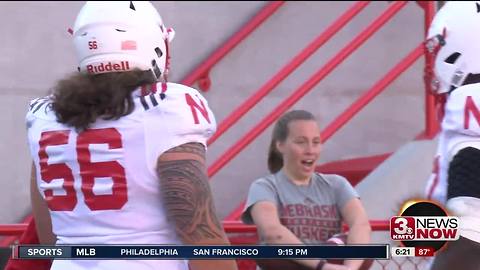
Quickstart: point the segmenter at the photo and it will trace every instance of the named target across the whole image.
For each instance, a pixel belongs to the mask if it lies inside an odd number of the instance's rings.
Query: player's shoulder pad
[[[187,97],[195,97],[199,99],[203,102],[206,102],[205,98],[200,94],[198,90],[184,85],[173,83],[169,83],[163,84],[159,82],[153,86],[153,93],[146,95],[138,97],[140,104],[144,111],[155,111],[154,108],[159,109],[165,108],[167,106],[174,106],[185,102]]]
[[[46,96],[44,97],[36,98],[30,101],[28,109],[28,111],[32,113],[36,113],[41,108],[46,106],[44,105],[47,105],[51,103],[51,96]]]
[[[462,86],[456,89],[452,92],[450,94],[448,97],[447,102],[447,106],[451,107],[456,106],[459,102],[459,104],[463,109],[463,106],[465,102],[465,97],[470,96],[475,99],[480,99],[480,83],[475,83],[477,84],[471,84]]]
[[[47,119],[54,117],[52,113],[51,112],[52,110],[51,105],[52,100],[51,96],[44,96],[46,97],[36,98],[30,101],[28,106],[26,115],[25,119],[27,127],[28,129],[32,126],[34,121],[38,118]]]
[[[173,91],[173,93],[185,93],[196,94],[200,94],[198,90],[194,88],[185,85],[174,83],[167,83],[167,90],[169,93],[170,95],[170,91]]]
[[[183,120],[186,118],[195,125],[202,124],[216,125],[213,113],[208,105],[207,101],[196,89],[179,84],[171,83],[167,83],[166,86],[161,86],[161,83],[158,83],[156,92],[149,95],[140,97],[140,102],[145,110],[152,116],[161,114],[164,119],[175,121],[174,119]]]
[[[144,106],[141,110],[145,109],[143,116],[147,141],[150,153],[149,156],[153,161],[163,152],[173,147],[190,142],[199,142],[205,145],[207,140],[216,130],[216,123],[214,115],[203,96],[196,90],[192,88],[178,84],[168,83],[165,89],[158,85],[155,93],[140,97],[141,103],[147,103],[148,107]]]
[[[47,117],[52,110],[51,108],[52,102],[52,96],[44,96],[46,97],[36,98],[30,101],[28,108],[27,117],[37,117],[43,118]]]

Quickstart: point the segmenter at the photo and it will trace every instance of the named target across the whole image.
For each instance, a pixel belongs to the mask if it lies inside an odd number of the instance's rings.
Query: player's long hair
[[[74,127],[79,131],[86,129],[99,118],[107,120],[113,120],[129,114],[134,110],[134,103],[132,97],[132,92],[139,87],[143,85],[150,84],[156,82],[151,73],[136,69],[128,72],[118,72],[99,74],[76,73],[65,79],[59,81],[53,90],[53,97],[52,108],[56,115],[58,122]]]
[[[288,136],[289,132],[288,128],[288,124],[293,121],[298,120],[311,120],[316,121],[316,120],[313,114],[307,111],[303,110],[293,110],[286,113],[278,119],[273,129],[271,141],[268,153],[268,167],[269,171],[273,174],[279,171],[283,166],[283,159],[282,155],[278,150],[276,146],[276,142],[284,142]]]

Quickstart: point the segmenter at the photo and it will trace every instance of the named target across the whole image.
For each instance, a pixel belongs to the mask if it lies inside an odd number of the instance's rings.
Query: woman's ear
[[[281,154],[285,153],[284,152],[284,142],[278,141],[276,141],[275,145],[277,152],[279,152]]]

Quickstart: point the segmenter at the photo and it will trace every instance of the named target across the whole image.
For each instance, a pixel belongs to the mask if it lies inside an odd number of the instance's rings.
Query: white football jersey
[[[447,201],[447,192],[448,170],[450,162],[458,151],[469,146],[480,149],[480,83],[462,86],[454,90],[448,97],[445,106],[445,113],[441,125],[441,131],[437,151],[437,156],[434,163],[433,172],[428,182],[426,190],[427,198],[439,201],[443,204]]]
[[[215,118],[203,96],[197,90],[178,84],[168,83],[165,91],[161,91],[148,95],[142,96],[139,89],[133,93],[135,108],[132,113],[117,120],[105,120],[99,119],[88,129],[78,134],[73,128],[57,122],[48,97],[34,100],[30,104],[30,108],[26,118],[30,151],[36,167],[38,189],[49,205],[52,222],[53,231],[57,238],[57,244],[181,244],[173,226],[167,219],[161,196],[160,183],[155,169],[158,157],[170,148],[189,142],[198,142],[205,145],[208,138],[215,132],[216,126]],[[148,260],[139,261],[127,260],[123,261],[105,260],[90,261],[86,260],[71,261],[63,260],[56,260],[51,269],[188,269],[186,261]],[[159,82],[157,89],[161,89]]]

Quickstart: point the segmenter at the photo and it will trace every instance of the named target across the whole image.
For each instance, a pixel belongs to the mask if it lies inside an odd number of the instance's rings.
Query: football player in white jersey
[[[442,121],[434,175],[430,178],[427,188],[427,195],[429,199],[434,199],[445,205],[449,214],[460,217],[460,240],[447,244],[445,250],[438,252],[431,269],[436,270],[453,269],[478,270],[480,266],[480,93],[480,39],[478,33],[480,26],[480,3],[475,1],[469,2],[462,2],[453,1],[445,4],[436,15],[429,30],[426,44],[429,51],[435,59],[432,87],[436,94],[445,95],[444,114]]]
[[[86,2],[78,15],[72,33],[80,72],[60,81],[49,96],[31,101],[26,118],[30,151],[33,160],[31,193],[38,234],[42,244],[176,244],[202,245],[213,244],[223,245],[229,242],[216,215],[205,167],[206,142],[216,129],[215,118],[206,101],[196,90],[185,86],[166,82],[169,57],[168,46],[173,37],[174,31],[165,27],[159,14],[152,4],[144,1],[102,2]],[[164,269],[176,270],[199,269],[236,269],[235,260],[72,260],[53,260],[52,270],[109,269],[121,270]]]

